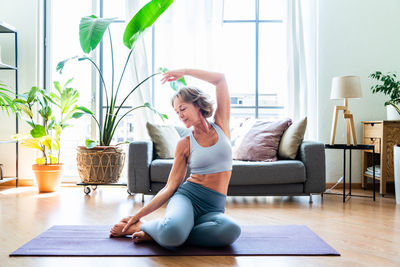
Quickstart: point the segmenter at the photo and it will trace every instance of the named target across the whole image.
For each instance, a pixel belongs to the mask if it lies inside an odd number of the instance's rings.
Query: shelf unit
[[[386,192],[386,182],[394,182],[393,146],[400,143],[400,121],[393,121],[383,120],[381,121],[362,121],[363,129],[363,144],[369,145],[373,145],[375,149],[375,155],[374,162],[378,165],[380,165],[380,173],[374,177],[380,182],[380,193],[383,197]],[[361,175],[362,179],[362,188],[365,188],[367,183],[367,177],[372,179],[372,175],[366,174],[365,172],[372,164],[372,150],[362,151],[362,171]]]
[[[0,34],[6,34],[14,36],[15,66],[4,63],[0,61],[0,71],[15,71],[15,95],[18,96],[18,40],[18,36],[17,32],[15,28],[1,21],[0,22]],[[3,179],[0,179],[0,184],[3,183],[15,180],[16,182],[16,187],[18,187],[18,182],[19,178],[18,173],[18,141],[12,140],[7,141],[0,141],[0,145],[3,144],[10,144],[15,143],[16,151],[16,156],[15,169],[16,167],[15,177],[3,177]],[[17,115],[15,119],[16,121],[15,132],[17,133],[19,132],[18,119]]]

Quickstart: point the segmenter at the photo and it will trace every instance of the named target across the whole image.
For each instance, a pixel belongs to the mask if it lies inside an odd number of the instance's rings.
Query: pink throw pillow
[[[243,138],[242,142],[238,144],[236,149],[234,149],[234,153],[233,158],[237,160],[256,161],[277,161],[277,153],[281,137],[284,132],[292,123],[292,119],[284,119],[286,120],[272,121],[256,121],[249,130]]]

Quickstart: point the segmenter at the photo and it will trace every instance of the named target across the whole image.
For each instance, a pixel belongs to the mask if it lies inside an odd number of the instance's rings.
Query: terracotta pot
[[[34,164],[33,166],[32,164],[32,169],[35,175],[38,185],[40,193],[45,192],[55,192],[59,187],[61,183],[61,179],[63,168],[63,164],[50,164],[40,165]]]
[[[89,184],[103,184],[116,183],[119,179],[122,172],[125,160],[125,152],[121,148],[114,146],[98,146],[89,149],[80,145],[77,149],[77,165],[80,178],[82,183]]]

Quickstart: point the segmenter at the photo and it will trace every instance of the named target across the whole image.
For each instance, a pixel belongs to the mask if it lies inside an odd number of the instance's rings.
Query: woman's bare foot
[[[114,226],[110,231],[110,237],[118,237],[127,235],[131,235],[136,232],[138,232],[140,231],[140,227],[143,222],[142,220],[139,221],[132,225],[124,232],[122,232],[123,228],[125,227],[126,223],[122,222],[120,222],[114,225]]]
[[[145,242],[153,241],[153,238],[149,235],[143,231],[140,231],[133,233],[132,238],[134,243],[138,243]]]

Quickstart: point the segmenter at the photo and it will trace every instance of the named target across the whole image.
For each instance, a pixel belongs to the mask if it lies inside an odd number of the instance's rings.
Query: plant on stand
[[[393,119],[399,119],[400,113],[400,81],[395,73],[382,74],[383,73],[379,71],[372,73],[369,77],[378,80],[383,83],[372,86],[371,89],[373,93],[377,93],[381,92],[390,97],[390,99],[383,104],[387,107],[388,120]],[[391,115],[390,109],[392,106],[395,110],[394,115]]]
[[[82,183],[87,184],[99,184],[114,183],[118,181],[123,168],[125,158],[125,154],[121,148],[116,145],[111,145],[112,139],[119,124],[123,118],[133,111],[140,108],[149,108],[159,115],[163,119],[168,117],[158,112],[148,103],[144,103],[123,113],[121,108],[136,89],[151,78],[159,73],[153,74],[146,78],[138,84],[133,86],[126,95],[122,97],[123,101],[117,101],[120,91],[121,82],[130,59],[134,50],[134,44],[141,36],[146,29],[150,27],[165,10],[172,4],[173,0],[153,0],[148,3],[137,12],[126,26],[123,38],[123,43],[130,51],[123,67],[122,72],[118,80],[114,81],[114,54],[111,35],[109,25],[115,21],[115,18],[99,18],[94,15],[83,17],[80,22],[79,29],[80,44],[85,56],[75,56],[59,62],[56,69],[61,73],[66,63],[72,60],[76,59],[80,61],[88,60],[98,72],[105,94],[106,109],[104,123],[100,124],[95,115],[91,114],[98,127],[99,133],[99,141],[86,139],[86,147],[78,147],[77,160],[78,170]],[[93,58],[89,55],[91,51],[95,50],[107,30],[110,42],[111,66],[112,74],[110,83],[106,84],[103,74]]]
[[[78,91],[68,86],[72,79],[70,79],[62,88],[57,80],[54,82],[55,92],[47,92],[46,90],[33,87],[27,92],[12,101],[15,106],[17,114],[22,115],[27,123],[32,128],[29,133],[15,135],[14,139],[21,141],[21,145],[39,150],[41,155],[35,159],[36,163],[32,167],[39,186],[39,192],[52,192],[56,191],[61,181],[62,169],[63,165],[60,161],[60,141],[62,130],[69,126],[68,122],[72,119],[76,119],[85,114],[92,114],[87,108],[76,106],[79,96]],[[38,112],[33,110],[38,103]],[[57,115],[55,106],[59,112]]]

